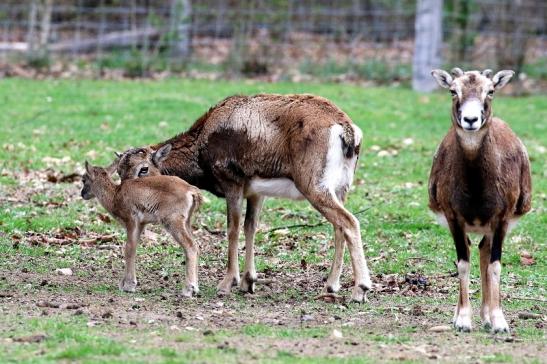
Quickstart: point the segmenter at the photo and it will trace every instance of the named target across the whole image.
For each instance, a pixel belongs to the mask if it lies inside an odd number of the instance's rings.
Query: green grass
[[[66,175],[81,170],[85,159],[104,166],[112,160],[113,152],[160,141],[184,130],[212,105],[230,94],[252,94],[262,92],[289,93],[307,92],[325,96],[341,107],[364,131],[364,144],[353,188],[346,205],[351,211],[368,210],[359,216],[366,255],[374,274],[416,272],[428,275],[443,274],[454,271],[455,250],[448,232],[435,224],[427,208],[427,181],[432,155],[449,126],[449,96],[444,93],[421,95],[402,88],[371,88],[334,84],[308,84],[178,80],[121,82],[99,81],[35,81],[9,79],[0,81],[0,97],[3,111],[0,115],[0,196],[15,194],[20,182],[11,175],[51,168]],[[179,362],[239,362],[244,354],[240,349],[219,349],[213,344],[235,334],[248,339],[272,340],[323,338],[330,336],[329,327],[272,327],[260,323],[216,332],[203,340],[183,333],[169,337],[160,345],[126,345],[133,334],[114,327],[87,327],[82,318],[17,318],[20,331],[48,331],[48,339],[40,344],[6,344],[7,351],[0,350],[0,361],[48,362],[56,360],[98,362],[146,361]],[[545,298],[547,283],[547,216],[546,212],[547,188],[547,100],[543,95],[521,98],[496,97],[493,112],[507,121],[527,146],[532,164],[534,191],[532,212],[523,219],[504,244],[502,291],[513,297]],[[60,255],[57,247],[15,245],[11,235],[24,236],[27,232],[46,233],[78,227],[85,232],[110,233],[123,231],[114,222],[105,224],[96,217],[103,209],[79,199],[66,203],[66,184],[49,184],[46,192],[40,189],[24,204],[2,203],[0,210],[0,266],[5,273],[22,269],[41,274],[91,259],[100,267],[107,267],[110,252],[67,246]],[[302,259],[309,265],[324,264],[332,259],[333,249],[324,250],[331,240],[331,227],[325,226],[290,230],[288,235],[259,232],[257,239],[257,267],[260,272],[299,271]],[[322,220],[319,214],[306,203],[268,199],[260,222],[267,228]],[[171,274],[181,269],[181,253],[177,247],[170,243],[139,247],[139,269]],[[281,298],[269,298],[273,304],[282,304],[288,297],[297,302],[308,300],[308,308],[350,316],[364,309],[369,314],[394,315],[391,311],[369,304],[366,309],[351,305],[346,308],[311,301],[316,292],[307,292],[297,287],[288,287]],[[407,344],[418,331],[413,323],[407,323],[391,336],[359,329],[343,332],[367,342],[389,345]],[[374,295],[385,305],[439,307],[455,303],[456,284],[451,280],[450,292],[442,302],[435,298]],[[225,229],[224,201],[207,194],[208,200],[201,210],[199,220],[213,229]],[[264,359],[264,363],[299,362],[370,363],[368,357],[340,359],[303,357],[282,349]],[[115,282],[98,281],[86,287],[54,286],[48,289],[71,294],[89,291],[98,295],[119,295]],[[519,338],[528,342],[544,339],[544,330],[524,321],[514,329]],[[534,310],[535,301],[503,300],[506,311]],[[477,249],[473,248],[472,290],[479,290]],[[215,297],[214,282],[205,282],[201,288],[204,302]],[[521,266],[519,255],[522,250],[530,251],[537,263],[531,266]],[[512,356],[485,353],[482,361],[512,361]],[[232,298],[234,307],[249,308],[247,299],[237,295]],[[378,149],[398,151],[394,157],[378,157]],[[201,264],[214,264],[219,257],[204,254]],[[157,297],[163,290],[155,287],[145,297]],[[111,271],[122,271],[122,261],[115,260]],[[487,335],[477,329],[470,336],[479,340]],[[446,314],[426,313],[447,323]],[[93,279],[93,272],[79,271],[76,275]],[[481,296],[477,291],[472,297],[475,308]],[[36,285],[19,287],[31,294]],[[267,298],[256,298],[256,304],[263,304]],[[228,244],[223,239],[219,244],[224,250]],[[0,290],[8,285],[0,279]],[[409,260],[419,256],[428,260]],[[344,279],[349,280],[349,268]]]

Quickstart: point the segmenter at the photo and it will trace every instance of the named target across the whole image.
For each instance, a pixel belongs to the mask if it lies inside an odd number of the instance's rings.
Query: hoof
[[[470,315],[458,315],[455,319],[453,325],[454,323],[454,328],[459,332],[471,332],[472,328],[471,318]]]
[[[234,277],[226,276],[220,283],[217,287],[217,295],[222,296],[224,296],[230,294],[231,290],[232,287],[240,285],[239,284],[239,277]]]
[[[188,298],[191,298],[195,296],[199,293],[199,289],[196,285],[191,284],[182,289],[181,296]]]
[[[243,276],[245,277],[241,280],[240,287],[240,291],[241,291],[245,293],[251,293],[251,294],[255,293],[255,290],[256,286],[255,286],[257,279],[256,275],[252,275],[249,271]]]
[[[502,314],[499,316],[493,316],[492,319],[491,329],[491,333],[496,334],[501,334],[510,333],[509,327],[506,320]]]
[[[323,293],[337,293],[340,289],[340,282],[328,283],[328,281],[323,290]]]
[[[483,306],[481,309],[481,317],[482,325],[484,330],[489,331],[491,330],[492,326],[490,315],[490,312],[487,306]]]
[[[362,284],[358,285],[360,286],[355,286],[352,293],[351,298],[352,301],[360,303],[367,302],[367,300],[366,293],[371,289]]]
[[[137,281],[135,280],[130,280],[122,279],[119,285],[120,290],[126,292],[134,292],[136,291]]]

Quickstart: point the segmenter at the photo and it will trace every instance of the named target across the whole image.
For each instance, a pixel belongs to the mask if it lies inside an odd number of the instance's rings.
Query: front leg
[[[479,244],[480,258],[481,289],[481,294],[482,298],[481,309],[480,313],[482,322],[484,328],[489,330],[491,328],[490,305],[490,299],[491,291],[490,282],[488,274],[488,268],[490,261],[492,241],[491,235],[485,235]]]
[[[463,228],[464,224],[459,222],[455,220],[449,221],[449,225],[456,247],[458,263],[457,264],[460,290],[459,288],[459,297],[454,316],[453,323],[455,327],[458,331],[470,332],[472,328],[471,318],[472,316],[472,311],[469,296],[469,285],[470,281],[469,276],[470,272],[469,249],[469,240]]]
[[[137,284],[136,273],[136,248],[143,228],[140,224],[131,222],[126,225],[127,237],[127,241],[124,248],[125,264],[125,270],[123,279],[121,281],[119,286],[122,291],[129,292],[135,292]]]
[[[228,240],[228,257],[227,272],[224,278],[217,287],[217,291],[218,295],[225,295],[230,293],[232,287],[238,285],[240,281],[239,271],[238,250],[238,244],[241,213],[242,189],[238,188],[226,194],[227,210]]]
[[[507,232],[508,224],[505,220],[498,224],[493,236],[490,260],[487,271],[490,288],[490,305],[491,331],[494,333],[509,333],[509,327],[501,308],[500,280],[501,270],[501,258],[503,241]]]
[[[254,258],[254,247],[255,235],[259,219],[259,215],[261,210],[264,199],[262,196],[255,195],[247,198],[247,206],[244,224],[245,242],[245,269],[240,286],[241,291],[250,293],[254,293],[255,289],[255,284],[257,280],[257,276]]]

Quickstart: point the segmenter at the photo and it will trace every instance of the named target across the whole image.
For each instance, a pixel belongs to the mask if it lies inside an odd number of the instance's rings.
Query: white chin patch
[[[460,124],[464,130],[470,131],[474,131],[479,130],[482,124],[482,112],[483,106],[479,99],[471,99],[466,101],[465,101],[460,110],[461,115],[460,120]],[[469,123],[466,119],[476,119],[473,123]]]

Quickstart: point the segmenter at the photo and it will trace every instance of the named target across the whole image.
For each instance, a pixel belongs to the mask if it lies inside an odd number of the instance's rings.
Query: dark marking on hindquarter
[[[354,132],[353,128],[348,124],[342,124],[343,132],[340,136],[342,143],[342,147],[344,156],[349,159],[353,157],[356,153],[355,139]]]

